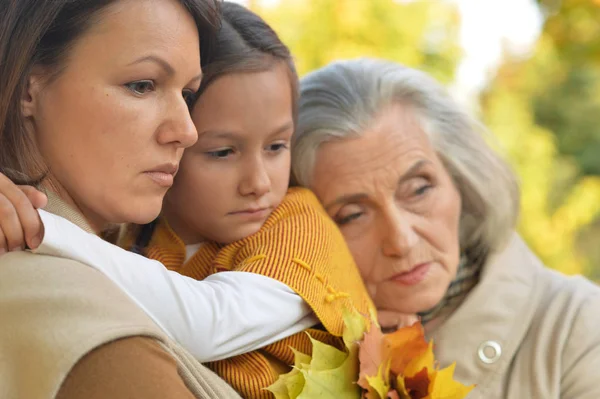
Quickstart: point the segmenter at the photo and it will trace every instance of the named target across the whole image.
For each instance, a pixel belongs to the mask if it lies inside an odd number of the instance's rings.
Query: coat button
[[[488,364],[492,364],[496,362],[500,358],[502,351],[501,345],[498,342],[489,340],[484,342],[479,346],[478,353],[479,358],[483,363]]]

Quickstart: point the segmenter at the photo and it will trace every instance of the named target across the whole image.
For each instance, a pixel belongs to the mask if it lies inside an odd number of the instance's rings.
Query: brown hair
[[[269,70],[276,62],[284,62],[288,69],[292,93],[293,118],[295,123],[297,115],[298,91],[298,77],[290,51],[270,26],[260,17],[248,9],[236,3],[224,1],[221,6],[221,13],[222,23],[217,35],[215,47],[206,66],[203,70],[203,79],[198,95],[202,93],[208,86],[221,76],[233,73],[258,72]]]
[[[55,78],[62,70],[70,49],[92,23],[96,21],[102,11],[118,0],[20,0],[16,1],[2,1],[0,8],[0,171],[19,184],[35,184],[40,182],[46,172],[43,160],[37,151],[34,140],[26,131],[24,118],[21,111],[21,99],[27,87],[29,76],[34,67],[42,66],[48,70],[49,79]],[[203,64],[210,58],[210,52],[214,48],[215,30],[219,23],[218,0],[178,0],[189,11],[198,26]]]

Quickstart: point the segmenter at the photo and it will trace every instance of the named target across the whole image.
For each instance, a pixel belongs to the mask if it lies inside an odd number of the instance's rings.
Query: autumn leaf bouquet
[[[291,372],[280,376],[278,380],[267,389],[273,393],[276,399],[458,399],[462,399],[472,390],[474,386],[465,386],[453,379],[454,364],[441,370],[436,366],[433,353],[433,344],[425,340],[423,326],[419,323],[402,328],[391,334],[383,334],[373,317],[367,318],[355,312],[348,311],[343,314],[345,327],[343,335],[345,352],[311,338],[313,346],[312,357],[295,351],[295,364]]]

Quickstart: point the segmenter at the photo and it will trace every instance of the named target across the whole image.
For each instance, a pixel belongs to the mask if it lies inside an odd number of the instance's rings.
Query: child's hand
[[[41,242],[44,234],[42,222],[36,209],[45,207],[47,203],[47,198],[45,194],[30,186],[17,186],[4,175],[0,173],[0,255],[7,251],[11,251],[23,249],[26,245],[32,249],[37,248]]]
[[[384,310],[378,310],[377,314],[379,323],[382,331],[386,333],[393,332],[403,327],[411,326],[412,325],[419,320],[418,316],[414,314],[404,314],[396,312]]]

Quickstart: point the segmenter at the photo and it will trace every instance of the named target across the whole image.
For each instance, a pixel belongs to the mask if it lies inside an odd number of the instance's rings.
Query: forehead
[[[329,190],[337,188],[347,188],[354,185],[363,185],[374,180],[383,183],[387,181],[395,186],[400,175],[420,160],[429,160],[438,165],[440,163],[427,135],[420,126],[413,111],[408,107],[396,103],[386,108],[376,117],[371,125],[358,137],[333,141],[322,144],[317,153],[313,179],[315,191],[322,191],[325,187]]]
[[[198,70],[199,50],[199,39],[196,25],[192,16],[179,1],[171,0],[121,0],[113,3],[100,12],[88,31],[86,39],[79,41],[83,44],[98,44],[103,46],[101,50],[95,50],[106,53],[116,49],[126,58],[130,58],[141,52],[151,50],[157,52],[180,56],[177,60],[193,66]],[[177,52],[185,50],[182,55]]]
[[[292,98],[290,78],[285,64],[277,63],[268,70],[257,72],[236,72],[227,74],[216,79],[204,92],[197,101],[192,112],[193,119],[197,126],[201,125],[209,130],[211,125],[217,125],[221,128],[236,130],[243,124],[246,128],[264,126],[272,120],[282,121],[284,119],[290,119],[292,114]]]

